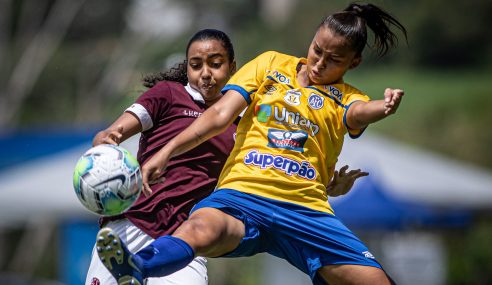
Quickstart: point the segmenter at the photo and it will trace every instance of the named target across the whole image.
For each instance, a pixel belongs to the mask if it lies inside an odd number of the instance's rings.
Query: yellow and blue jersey
[[[228,188],[273,199],[294,203],[322,212],[334,213],[327,200],[326,187],[331,180],[336,162],[342,148],[344,137],[347,131],[352,138],[360,136],[363,130],[349,130],[345,122],[346,111],[354,101],[369,101],[369,97],[353,87],[343,82],[329,85],[317,85],[302,87],[298,84],[296,78],[299,66],[306,63],[306,59],[270,51],[262,54],[242,67],[231,79],[222,91],[237,90],[249,104],[237,128],[236,135],[236,144],[221,173],[217,188]]]

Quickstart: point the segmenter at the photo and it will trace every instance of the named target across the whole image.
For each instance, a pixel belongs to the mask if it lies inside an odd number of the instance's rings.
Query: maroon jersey
[[[181,155],[172,158],[163,174],[166,178],[164,183],[151,185],[152,194],[146,197],[142,194],[133,206],[125,213],[117,217],[103,218],[102,222],[124,217],[154,239],[160,236],[170,234],[187,218],[190,211],[195,204],[210,194],[214,189],[223,166],[233,147],[236,128],[236,124],[233,124],[223,133],[205,142],[199,146]],[[178,83],[165,81],[158,84],[141,95],[127,111],[137,116],[142,124],[143,129],[140,140],[137,158],[141,165],[147,161],[155,153],[192,123],[198,117],[207,109],[199,93]]]

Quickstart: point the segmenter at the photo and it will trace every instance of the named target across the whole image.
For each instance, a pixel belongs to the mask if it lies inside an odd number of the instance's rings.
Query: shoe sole
[[[109,270],[112,270],[113,266],[111,263],[111,259],[115,259],[116,263],[121,265],[124,261],[124,250],[122,247],[120,239],[113,233],[112,229],[108,228],[103,228],[98,232],[96,242],[96,247],[99,258]],[[137,279],[131,276],[126,275],[121,277],[117,280],[118,285],[142,285]]]

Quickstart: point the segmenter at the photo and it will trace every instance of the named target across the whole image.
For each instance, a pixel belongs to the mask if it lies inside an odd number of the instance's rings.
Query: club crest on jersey
[[[275,148],[282,148],[302,152],[304,151],[304,144],[308,138],[308,134],[302,130],[296,131],[289,131],[274,129],[268,129],[268,146]]]
[[[266,85],[265,87],[264,85],[265,91],[265,95],[272,95],[276,90],[277,92],[277,88],[275,86],[271,85]]]
[[[317,178],[317,173],[314,167],[307,161],[299,161],[278,155],[274,155],[270,153],[262,153],[256,150],[252,150],[246,154],[243,161],[247,165],[251,165],[257,167],[261,169],[268,169],[268,168],[282,172],[289,176],[296,176],[304,179],[313,180]]]
[[[300,98],[302,93],[300,91],[294,90],[288,90],[286,93],[285,97],[284,95],[284,101],[290,105],[295,106],[299,106],[300,104]]]
[[[321,96],[315,93],[311,93],[308,99],[308,104],[312,109],[317,110],[321,109],[323,107],[324,103],[324,97]]]
[[[330,94],[340,100],[342,100],[343,94],[340,90],[330,85],[328,86],[324,86],[325,89],[329,91]]]
[[[273,77],[281,83],[286,84],[290,84],[290,79],[286,76],[279,72],[275,70],[274,72],[273,70]]]

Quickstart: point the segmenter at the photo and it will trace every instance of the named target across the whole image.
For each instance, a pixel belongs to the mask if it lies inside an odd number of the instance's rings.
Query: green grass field
[[[348,73],[345,80],[360,89],[366,92],[374,99],[381,99],[385,87],[402,88],[406,91],[404,100],[395,117],[387,119],[374,125],[372,129],[409,143],[423,147],[432,149],[450,156],[469,161],[492,169],[492,151],[488,147],[492,142],[492,132],[490,128],[492,121],[492,70],[476,71],[449,71],[407,70],[392,68],[385,69],[380,68],[376,70],[363,69],[357,70]]]

